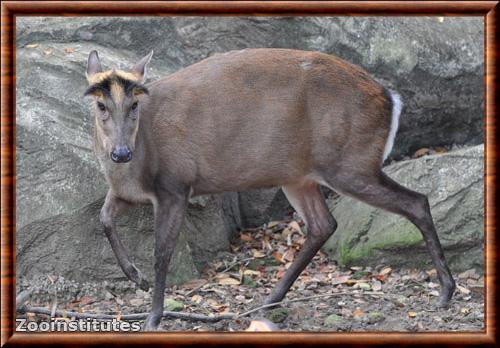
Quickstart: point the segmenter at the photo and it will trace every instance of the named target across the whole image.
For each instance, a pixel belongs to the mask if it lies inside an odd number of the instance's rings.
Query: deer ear
[[[133,67],[131,72],[136,76],[141,83],[143,83],[146,79],[146,74],[147,76],[146,70],[147,66],[150,61],[153,54],[152,50],[148,55],[144,57]]]
[[[94,75],[103,71],[102,68],[97,51],[93,50],[94,51],[91,51],[88,58],[86,74],[87,80],[88,80]]]

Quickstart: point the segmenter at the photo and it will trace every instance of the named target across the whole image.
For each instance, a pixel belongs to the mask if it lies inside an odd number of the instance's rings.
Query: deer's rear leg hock
[[[101,210],[100,217],[101,223],[103,224],[105,233],[110,243],[112,249],[122,270],[129,280],[137,284],[142,290],[147,291],[149,288],[149,284],[142,272],[137,268],[131,260],[122,242],[118,235],[116,227],[116,219],[120,213],[124,212],[129,206],[130,204],[116,197],[110,192],[108,191],[104,204]]]
[[[277,284],[270,295],[265,299],[265,304],[275,303],[281,301],[297,278],[310,262],[314,256],[333,233],[337,227],[337,223],[327,208],[324,198],[317,184],[313,183],[304,183],[300,184],[283,186],[283,190],[289,201],[298,213],[304,220],[308,229],[308,233],[307,238],[292,264]]]
[[[328,183],[334,188],[342,188],[342,192],[350,195],[366,203],[406,217],[420,230],[437,273],[441,287],[441,291],[437,306],[442,307],[447,306],[454,292],[456,285],[448,266],[433,221],[427,197],[424,195],[406,188],[394,181],[382,172],[380,172],[375,175],[359,178],[355,175],[345,176],[339,175]]]

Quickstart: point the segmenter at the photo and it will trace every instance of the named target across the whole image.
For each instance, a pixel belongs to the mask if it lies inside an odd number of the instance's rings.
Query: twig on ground
[[[163,313],[163,317],[168,318],[191,320],[207,322],[215,322],[226,319],[234,319],[235,315],[234,314],[213,316],[209,316],[191,313],[164,311]],[[66,317],[80,319],[87,319],[108,320],[117,319],[119,315],[86,313],[82,313],[71,311],[56,310],[55,313],[55,317]],[[41,314],[51,316],[51,310],[41,307],[32,307],[22,306],[17,308],[17,312],[22,314],[29,313]],[[132,314],[121,315],[120,320],[127,321],[142,320],[147,319],[148,313],[138,313]]]
[[[323,298],[344,295],[353,295],[356,293],[350,292],[338,292],[326,294],[317,295],[293,299],[272,303],[260,306],[240,314],[223,314],[215,316],[210,316],[192,313],[165,311],[163,313],[163,318],[172,318],[197,321],[210,322],[215,322],[228,319],[236,319],[247,316],[253,313],[266,308],[294,302],[305,301],[317,298]],[[17,306],[17,312],[21,314],[27,313],[31,313],[47,315],[54,317],[66,317],[80,319],[87,319],[108,320],[117,319],[119,315],[106,314],[82,313],[71,311],[56,310],[53,314],[51,310],[41,307]],[[120,320],[128,321],[143,320],[147,318],[148,313],[138,313],[134,314],[120,315]],[[385,295],[384,293],[371,291],[373,292],[363,292],[362,294],[373,296]]]
[[[249,257],[241,260],[237,260],[229,264],[223,271],[219,272],[220,273],[224,273],[230,270],[235,266],[242,263],[253,260],[254,259],[253,257]]]

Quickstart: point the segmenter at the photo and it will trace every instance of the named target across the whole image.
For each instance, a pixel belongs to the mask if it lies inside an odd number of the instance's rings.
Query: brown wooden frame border
[[[294,344],[337,345],[393,345],[397,344],[414,345],[476,345],[499,346],[496,308],[498,276],[498,247],[496,215],[497,177],[497,113],[499,52],[498,34],[499,2],[495,1],[282,1],[176,1],[168,2],[150,1],[138,2],[116,1],[6,1],[1,3],[1,232],[1,345],[15,346],[70,345],[74,346],[93,345],[131,345],[152,346],[167,345],[178,346],[183,345],[220,346],[229,344],[276,345]],[[22,334],[13,332],[15,307],[15,174],[15,17],[32,15],[83,16],[136,15],[168,16],[173,15],[234,16],[239,15],[286,16],[309,15],[363,15],[410,16],[429,15],[452,16],[483,16],[485,20],[485,160],[485,275],[485,295],[486,331],[477,333],[328,333],[204,333],[188,334],[180,332],[170,333],[136,333],[124,334],[58,333]]]

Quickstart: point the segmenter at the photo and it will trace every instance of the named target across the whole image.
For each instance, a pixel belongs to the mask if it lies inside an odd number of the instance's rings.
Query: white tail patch
[[[400,95],[396,91],[389,90],[391,97],[393,107],[392,108],[391,128],[388,136],[383,155],[382,162],[386,159],[392,150],[394,144],[394,140],[398,129],[399,123],[399,119],[402,108],[402,103]]]

